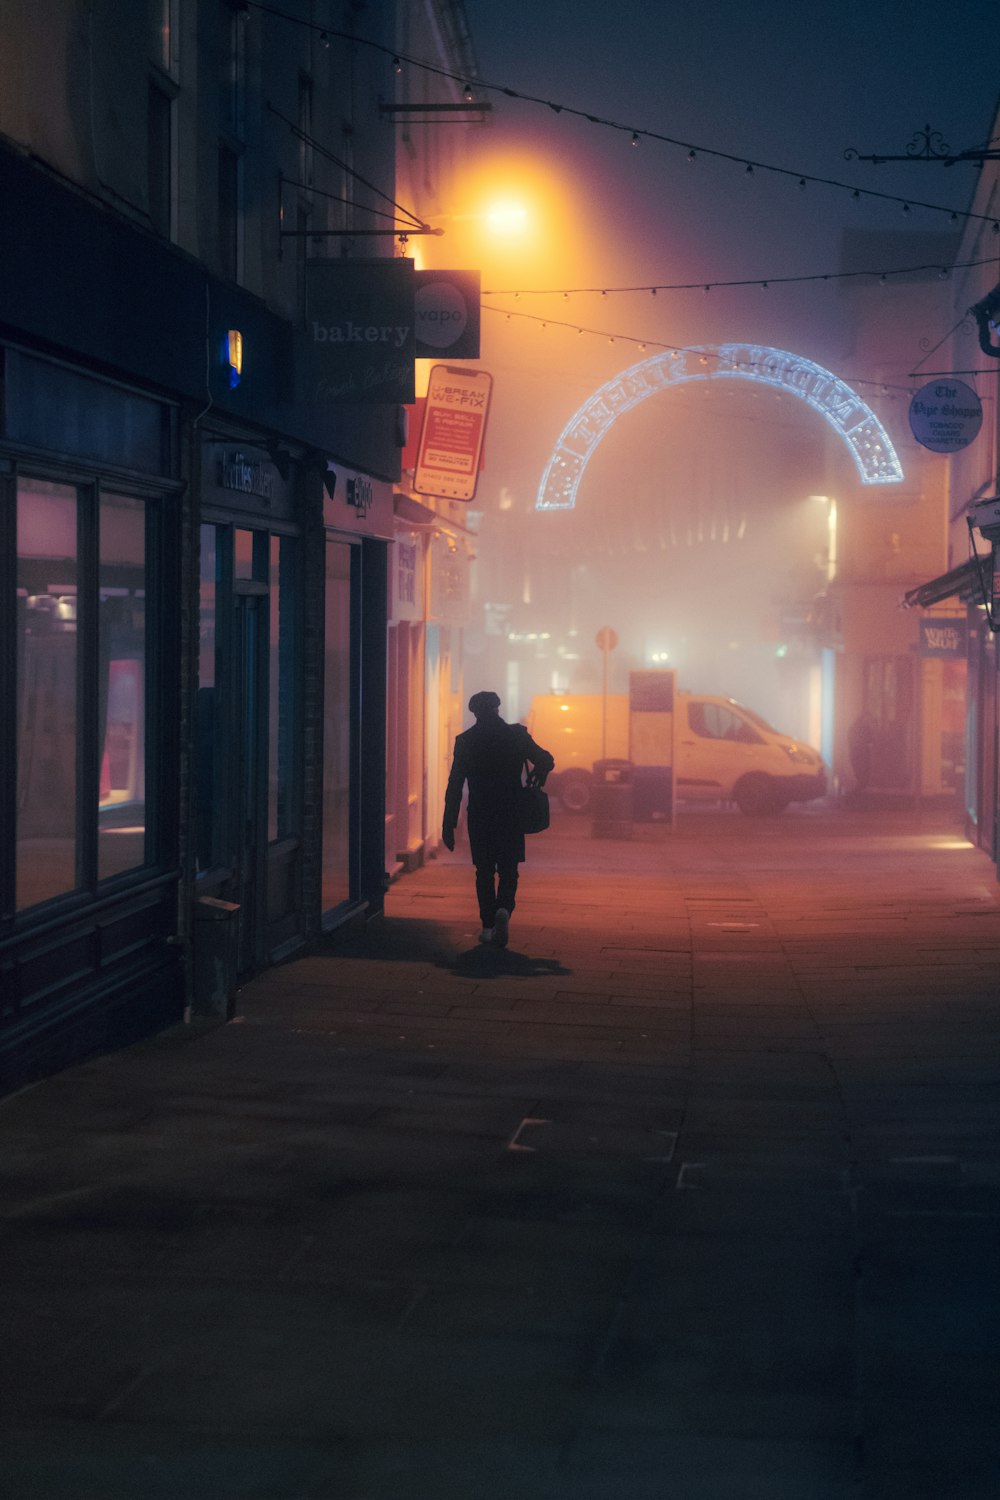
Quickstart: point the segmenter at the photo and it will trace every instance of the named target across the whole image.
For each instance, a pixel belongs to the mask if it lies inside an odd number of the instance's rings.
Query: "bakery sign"
[[[410,403],[414,400],[415,316],[414,266],[408,258],[368,260],[311,260],[306,263],[307,316],[303,400],[323,403]]]

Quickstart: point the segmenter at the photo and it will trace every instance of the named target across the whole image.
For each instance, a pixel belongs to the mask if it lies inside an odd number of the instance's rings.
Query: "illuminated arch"
[[[537,510],[569,509],[575,507],[577,488],[590,457],[619,417],[669,386],[697,380],[745,379],[790,392],[806,402],[832,426],[850,450],[863,485],[899,483],[903,478],[903,470],[890,438],[874,412],[848,385],[814,362],[782,350],[750,344],[734,343],[658,354],[633,365],[603,385],[577,411],[562,432],[544,471],[536,500]]]

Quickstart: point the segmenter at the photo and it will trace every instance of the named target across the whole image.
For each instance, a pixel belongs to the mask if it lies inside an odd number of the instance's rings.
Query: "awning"
[[[902,602],[904,608],[918,607],[925,608],[951,597],[957,597],[962,603],[983,603],[983,584],[990,592],[992,575],[992,557],[985,553],[977,558],[971,557],[959,566],[905,593]]]
[[[473,536],[478,534],[461,522],[441,514],[417,500],[396,490],[393,497],[394,513],[399,519],[416,526],[435,526],[443,529],[466,533]]]

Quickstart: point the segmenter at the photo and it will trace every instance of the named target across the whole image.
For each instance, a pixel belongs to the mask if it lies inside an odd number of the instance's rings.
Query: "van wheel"
[[[762,773],[751,773],[740,780],[734,789],[734,797],[741,812],[749,816],[760,816],[777,813],[784,810],[784,804],[772,785],[770,778]]]
[[[583,813],[589,807],[591,800],[591,779],[583,773],[564,773],[560,780],[558,791],[559,802],[566,811],[576,814]]]

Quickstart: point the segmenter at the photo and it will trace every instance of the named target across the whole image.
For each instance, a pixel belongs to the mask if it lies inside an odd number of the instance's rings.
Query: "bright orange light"
[[[528,210],[523,204],[509,199],[495,203],[487,211],[485,217],[490,228],[501,233],[517,232],[524,228],[528,219]]]

